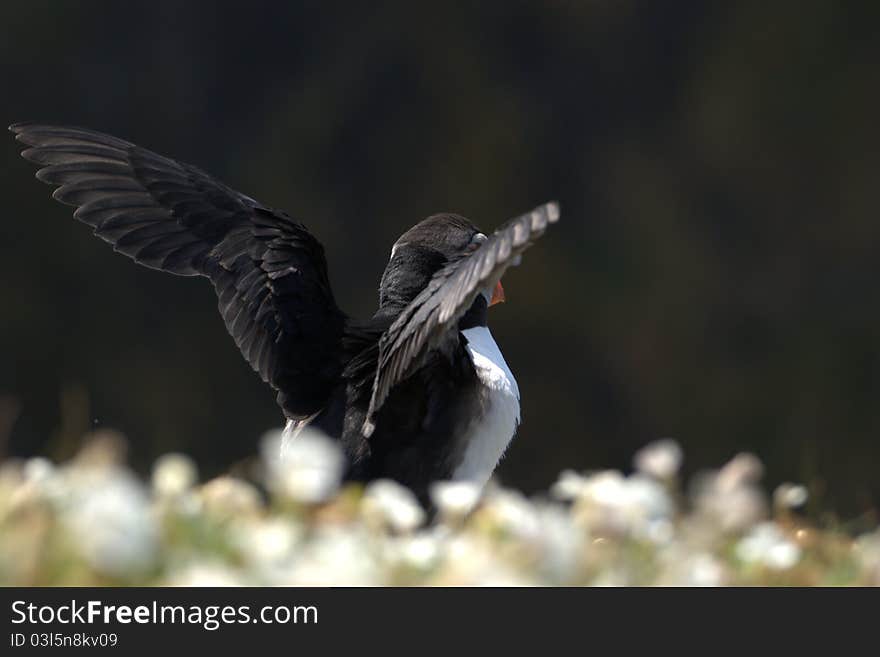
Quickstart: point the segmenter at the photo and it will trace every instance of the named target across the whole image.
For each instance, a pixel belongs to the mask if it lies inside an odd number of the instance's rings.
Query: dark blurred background
[[[546,488],[562,468],[628,467],[634,450],[659,437],[674,437],[684,446],[688,471],[718,465],[739,451],[753,450],[765,461],[770,484],[787,479],[810,483],[817,504],[853,517],[880,503],[880,326],[877,194],[880,181],[879,3],[731,3],[622,1],[368,4],[224,2],[201,3],[4,0],[0,42],[3,120],[56,122],[94,127],[202,167],[232,186],[302,219],[326,246],[337,298],[350,315],[367,316],[375,310],[378,281],[392,243],[408,226],[436,211],[460,211],[486,230],[548,199],[560,199],[563,219],[504,279],[509,302],[491,311],[492,329],[520,383],[525,421],[499,472],[503,482],[528,490]],[[208,281],[175,277],[138,267],[89,234],[38,182],[10,136],[0,152],[3,216],[0,220],[0,439],[7,454],[66,456],[90,426],[117,427],[130,437],[133,461],[143,470],[162,451],[185,450],[211,475],[254,453],[261,432],[282,423],[273,395],[243,361],[220,320]]]

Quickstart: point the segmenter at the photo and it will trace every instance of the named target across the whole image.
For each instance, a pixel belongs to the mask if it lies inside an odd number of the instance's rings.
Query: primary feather
[[[304,418],[320,409],[341,371],[339,352],[346,317],[335,304],[328,277],[323,248],[301,223],[230,188],[194,166],[167,158],[118,138],[85,129],[25,123],[10,126],[18,141],[30,146],[21,155],[42,167],[37,174],[39,180],[57,187],[52,197],[77,208],[73,216],[94,228],[94,233],[140,264],[182,276],[202,275],[210,279],[218,296],[218,307],[230,334],[250,365],[279,392],[279,402],[289,417]]]

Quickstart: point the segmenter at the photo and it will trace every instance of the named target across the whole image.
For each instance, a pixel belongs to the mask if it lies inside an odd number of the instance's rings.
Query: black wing
[[[339,346],[345,320],[331,293],[323,247],[301,224],[223,185],[196,167],[177,162],[117,138],[84,129],[33,124],[17,124],[10,127],[17,140],[29,146],[21,155],[42,167],[36,174],[39,180],[57,187],[52,197],[77,208],[73,216],[94,228],[94,233],[137,262],[146,266],[184,276],[202,275],[211,279],[219,298],[219,309],[230,333],[250,365],[279,392],[279,402],[290,417],[304,417],[320,409],[339,374]]]
[[[436,273],[426,287],[403,311],[381,338],[379,344],[379,358],[369,407],[363,429],[363,434],[369,437],[374,428],[373,419],[393,387],[408,376],[412,367],[425,353],[438,346],[449,330],[457,326],[458,321],[471,306],[479,291],[491,281],[497,281],[518,256],[542,235],[548,225],[557,221],[559,217],[558,203],[552,202],[541,206],[530,212],[510,220],[497,230],[474,252],[448,264]]]

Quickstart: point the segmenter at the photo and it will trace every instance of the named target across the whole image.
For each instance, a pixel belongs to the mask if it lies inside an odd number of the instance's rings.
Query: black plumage
[[[86,129],[22,123],[9,128],[27,147],[21,155],[40,166],[37,178],[56,187],[52,197],[77,208],[74,215],[116,250],[146,266],[184,276],[204,275],[213,283],[226,327],[249,364],[275,389],[284,415],[298,427],[310,422],[340,441],[349,460],[349,478],[391,477],[415,489],[423,498],[429,481],[450,477],[461,454],[463,431],[485,402],[460,329],[485,325],[487,301],[482,294],[559,215],[554,202],[508,222],[488,238],[458,214],[435,215],[414,226],[399,239],[380,283],[380,307],[369,321],[353,321],[338,308],[330,287],[323,248],[301,223],[222,184],[198,168],[162,156],[120,139]]]
[[[542,234],[548,225],[558,219],[558,205],[550,203],[509,221],[472,252],[463,251],[442,264],[412,301],[404,308],[381,338],[379,345],[379,365],[365,423],[365,433],[369,434],[373,429],[372,416],[382,406],[392,388],[408,375],[414,362],[449,338],[451,331],[473,304],[479,291],[490,282],[497,282],[504,272],[529,245]]]

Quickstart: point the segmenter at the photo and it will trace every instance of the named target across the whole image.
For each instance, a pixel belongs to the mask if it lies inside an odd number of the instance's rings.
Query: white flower
[[[540,523],[536,509],[521,493],[512,490],[498,489],[492,489],[486,497],[483,509],[501,528],[510,534],[524,540],[532,541],[538,539],[540,534]]]
[[[551,494],[556,498],[565,501],[571,501],[580,497],[584,490],[587,479],[583,476],[571,470],[566,470],[561,473],[551,489]]]
[[[336,443],[318,430],[306,427],[295,438],[286,442],[283,453],[281,449],[281,432],[275,431],[269,432],[262,442],[264,461],[267,467],[268,485],[277,494],[295,501],[310,504],[324,502],[334,495],[338,488],[343,474],[344,459]]]
[[[467,481],[442,481],[431,484],[430,491],[431,499],[442,515],[451,518],[462,518],[473,510],[480,498],[481,492],[481,487],[475,483]]]
[[[409,532],[414,530],[425,521],[425,513],[415,496],[409,489],[391,480],[383,479],[371,482],[367,487],[362,502],[362,511],[367,518],[375,520],[398,532]]]
[[[127,471],[114,467],[104,469],[76,468],[69,472],[70,492],[65,502],[66,510],[65,519],[84,557],[95,569],[108,574],[120,575],[129,574],[148,568],[154,560],[158,545],[158,530],[149,505],[149,498],[142,484]]]
[[[178,497],[187,491],[197,482],[197,468],[192,459],[182,454],[172,453],[161,456],[154,465],[152,473],[152,487],[155,494],[160,497]]]
[[[23,468],[23,472],[25,480],[39,485],[47,482],[55,475],[56,469],[49,459],[42,457],[33,457],[26,461]]]
[[[402,552],[404,560],[412,566],[422,569],[427,569],[431,567],[436,563],[440,556],[440,546],[434,534],[423,533],[412,537],[404,538],[404,543]]]
[[[575,514],[583,523],[600,531],[628,533],[638,537],[661,542],[667,540],[671,532],[670,523],[674,508],[665,488],[655,480],[639,475],[624,478],[618,471],[604,471],[587,478],[575,506]]]
[[[541,561],[539,567],[542,572],[556,582],[565,582],[570,580],[581,559],[584,544],[589,538],[589,534],[575,525],[571,517],[563,508],[555,504],[540,503],[535,506],[539,527],[538,532],[540,537]]]
[[[757,525],[751,530],[747,536],[740,540],[736,547],[737,557],[748,563],[757,563],[776,570],[789,569],[797,563],[801,555],[801,550],[797,545],[786,538],[775,523],[765,522]]]
[[[779,508],[784,509],[792,509],[802,506],[807,502],[808,494],[806,487],[789,483],[783,483],[775,489],[773,497],[775,505]]]
[[[301,536],[302,532],[298,525],[281,518],[276,518],[263,521],[246,520],[235,525],[235,540],[252,566],[259,570],[272,568],[284,563],[294,556],[293,552]]]
[[[669,519],[665,518],[651,519],[641,533],[643,537],[658,545],[668,544],[675,538],[675,528],[673,522]]]
[[[391,537],[384,545],[383,551],[390,564],[400,563],[422,571],[431,569],[438,563],[442,552],[441,543],[442,539],[440,535],[435,532],[425,532],[417,534]]]
[[[86,436],[84,441],[72,462],[73,466],[88,468],[107,468],[113,466],[123,467],[128,449],[127,440],[123,434],[111,429],[101,428]]]
[[[199,499],[206,510],[221,515],[238,516],[252,514],[258,512],[262,506],[260,494],[254,486],[243,480],[229,476],[220,476],[206,483],[199,488],[198,493]]]
[[[9,484],[8,493],[9,498],[7,502],[11,508],[26,508],[43,503],[64,500],[67,495],[63,478],[59,475],[59,471],[49,460],[42,457],[29,458],[20,468],[4,468],[6,475],[3,479]]]
[[[722,492],[758,482],[763,474],[763,465],[757,457],[749,453],[742,453],[737,455],[720,470],[717,475],[717,485]]]
[[[610,470],[597,473],[588,478],[582,492],[582,496],[587,498],[596,503],[605,506],[615,508],[624,506],[628,503],[625,478],[620,472]]]
[[[673,514],[673,506],[665,489],[652,479],[637,475],[626,478],[627,507],[648,519],[667,519]]]
[[[303,545],[291,567],[280,574],[274,584],[305,586],[373,586],[381,583],[381,577],[368,540],[365,534],[352,528],[327,526],[318,528],[310,540]]]
[[[766,502],[763,494],[756,484],[762,474],[763,468],[757,458],[750,454],[739,454],[716,473],[704,473],[694,479],[692,496],[699,515],[717,525],[724,531],[743,531],[766,516]]]
[[[472,532],[455,534],[447,543],[447,556],[444,565],[429,584],[445,586],[527,586],[536,584],[530,574],[517,570],[498,555],[491,542],[484,536]]]
[[[634,458],[634,464],[637,470],[643,474],[662,480],[669,480],[676,476],[680,468],[683,457],[681,448],[674,440],[664,439],[650,444],[638,451]]]

